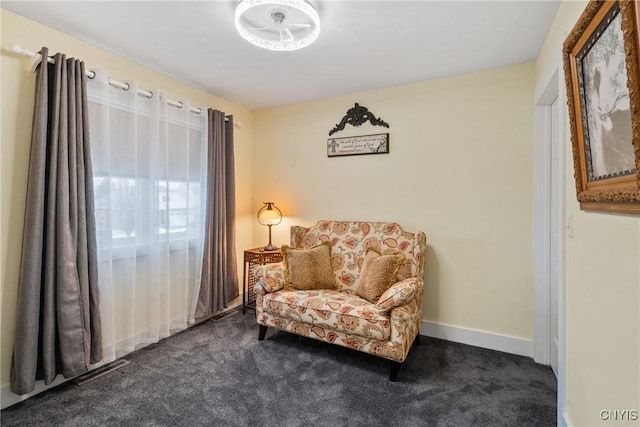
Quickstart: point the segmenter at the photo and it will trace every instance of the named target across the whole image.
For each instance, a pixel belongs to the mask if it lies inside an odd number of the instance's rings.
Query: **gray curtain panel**
[[[55,56],[55,64],[47,64],[48,49],[44,48],[40,51],[43,58],[36,75],[36,88],[21,265],[20,270],[16,326],[12,359],[10,387],[14,393],[25,394],[33,391],[36,379],[43,379],[49,385],[60,372],[67,379],[86,372],[89,364],[99,362],[102,357],[92,171],[90,158],[86,80],[84,63],[61,54]]]
[[[208,179],[205,236],[201,285],[195,315],[196,320],[202,320],[227,307],[229,302],[239,296],[235,241],[235,185],[234,162],[233,117],[229,115],[229,120],[225,122],[225,114],[221,111],[208,109]]]

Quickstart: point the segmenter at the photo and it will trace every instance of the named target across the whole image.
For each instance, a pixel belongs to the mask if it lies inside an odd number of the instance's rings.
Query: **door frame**
[[[551,261],[549,252],[551,228],[551,197],[550,186],[551,164],[551,138],[549,138],[551,122],[551,105],[556,98],[561,108],[560,113],[556,119],[559,132],[558,139],[562,145],[559,162],[562,193],[566,193],[566,106],[566,98],[561,80],[562,70],[558,67],[548,81],[545,89],[535,102],[534,109],[534,163],[533,216],[533,273],[534,287],[533,358],[538,363],[550,365],[550,323]],[[557,401],[558,425],[564,425],[564,414],[566,397],[565,340],[565,260],[566,232],[560,233],[560,258],[558,262],[558,283],[557,296],[558,318],[558,378]],[[566,206],[561,203],[561,217],[566,225]]]

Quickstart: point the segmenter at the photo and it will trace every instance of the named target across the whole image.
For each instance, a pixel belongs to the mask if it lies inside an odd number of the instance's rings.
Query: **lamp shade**
[[[260,224],[265,225],[278,225],[282,219],[282,215],[281,211],[277,208],[273,202],[262,202],[266,205],[262,207],[258,213],[258,220]]]

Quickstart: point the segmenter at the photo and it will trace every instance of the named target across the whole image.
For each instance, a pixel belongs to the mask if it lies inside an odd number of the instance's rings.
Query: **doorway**
[[[554,373],[558,377],[558,293],[560,288],[559,284],[563,279],[561,275],[563,269],[560,264],[563,258],[564,206],[564,181],[563,176],[564,170],[561,140],[559,136],[559,101],[557,97],[552,103],[549,109],[550,131],[549,139],[550,147],[550,181],[549,190],[550,196],[549,259],[550,270],[549,285],[550,290],[549,297],[549,324],[550,328],[549,343],[550,365]]]
[[[533,357],[536,362],[550,366],[558,380],[558,423],[563,426],[565,401],[565,334],[564,325],[565,223],[566,153],[565,146],[567,139],[565,133],[566,99],[561,90],[562,86],[559,77],[563,72],[558,67],[541,95],[537,99],[535,106],[534,194],[533,239],[534,293],[534,328]]]

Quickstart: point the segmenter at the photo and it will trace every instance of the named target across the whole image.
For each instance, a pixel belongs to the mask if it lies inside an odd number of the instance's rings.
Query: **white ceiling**
[[[459,74],[535,60],[559,5],[558,1],[338,1],[311,1],[321,17],[321,31],[317,41],[308,48],[291,52],[273,52],[257,48],[240,38],[233,26],[236,1],[2,1],[3,8],[191,84],[213,94],[251,109],[259,109]],[[42,46],[22,46],[37,51]],[[117,70],[109,70],[117,76]],[[120,76],[124,79],[136,76]]]

